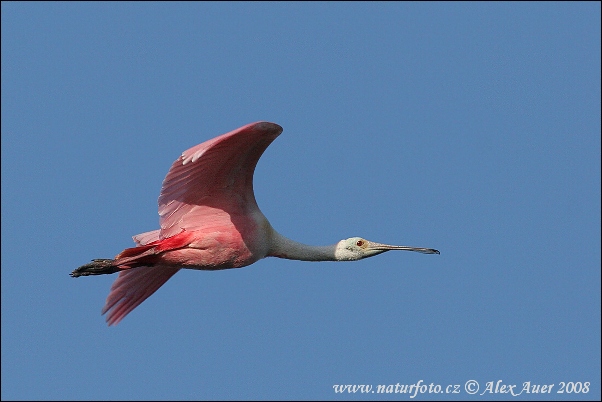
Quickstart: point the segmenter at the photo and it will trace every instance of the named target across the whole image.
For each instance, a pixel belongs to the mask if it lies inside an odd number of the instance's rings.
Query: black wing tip
[[[253,128],[257,130],[261,130],[261,131],[275,135],[278,135],[282,133],[283,129],[281,126],[275,123],[264,121],[258,121],[260,122],[253,123]]]

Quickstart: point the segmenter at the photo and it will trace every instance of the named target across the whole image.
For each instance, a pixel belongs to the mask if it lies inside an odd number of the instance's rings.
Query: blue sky
[[[2,255],[2,399],[464,399],[502,399],[508,395],[482,393],[488,382],[554,384],[551,395],[523,394],[515,399],[600,399],[601,178],[600,173],[600,3],[30,3],[2,2]],[[115,275],[72,279],[68,272],[94,258],[110,258],[132,244],[131,235],[158,228],[157,197],[167,169],[183,150],[258,119],[279,123],[285,130],[261,158],[255,174],[255,191],[259,206],[279,233],[308,244],[329,244],[356,235],[380,242],[438,248],[442,255],[393,252],[353,263],[308,263],[271,258],[242,269],[217,272],[181,271],[116,327],[107,328],[100,311]],[[335,384],[413,384],[460,385],[461,394],[335,394]],[[581,394],[557,393],[563,383],[580,383]],[[468,380],[478,381],[481,391],[471,396],[463,388]]]

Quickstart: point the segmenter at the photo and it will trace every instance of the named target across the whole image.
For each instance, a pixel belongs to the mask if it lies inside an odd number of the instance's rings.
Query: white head
[[[400,250],[413,251],[428,254],[440,254],[438,250],[432,249],[407,246],[395,246],[372,242],[359,237],[353,237],[348,239],[342,240],[336,245],[335,255],[335,259],[341,261],[348,261],[357,260],[373,256],[391,250]]]

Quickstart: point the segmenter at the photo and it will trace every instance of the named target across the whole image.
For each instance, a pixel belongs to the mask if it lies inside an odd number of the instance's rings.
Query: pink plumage
[[[279,125],[267,122],[256,122],[211,139],[187,150],[173,163],[164,180],[158,201],[160,229],[133,236],[136,247],[125,249],[113,259],[97,259],[71,272],[73,277],[120,272],[113,285],[102,311],[109,325],[117,324],[136,307],[156,291],[181,268],[204,270],[214,270],[244,267],[268,256],[309,261],[350,261],[372,256],[390,250],[406,250],[438,254],[438,250],[401,246],[393,246],[372,242],[356,237],[343,240],[332,246],[309,246],[289,240],[274,230],[257,205],[253,190],[253,175],[257,162],[265,150],[283,130]]]
[[[259,210],[255,201],[252,184],[254,169],[261,155],[267,147],[282,131],[281,127],[272,123],[260,122],[247,125],[186,150],[172,165],[163,183],[159,199],[160,230],[133,236],[140,241],[138,247],[124,250],[114,260],[123,269],[112,287],[102,312],[107,314],[108,325],[116,324],[160,287],[179,270],[178,266],[203,267],[207,269],[215,269],[246,266],[266,256],[263,249],[245,244],[243,237],[256,232],[258,223],[254,216]]]

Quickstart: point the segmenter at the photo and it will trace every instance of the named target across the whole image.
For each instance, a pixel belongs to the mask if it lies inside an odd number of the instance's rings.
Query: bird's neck
[[[324,246],[312,246],[297,242],[287,238],[272,230],[272,244],[268,256],[272,256],[282,258],[294,260],[309,261],[335,261],[338,259],[335,256],[336,245]]]

